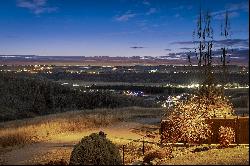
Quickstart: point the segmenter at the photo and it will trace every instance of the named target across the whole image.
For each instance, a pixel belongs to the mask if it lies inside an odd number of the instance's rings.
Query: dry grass
[[[160,109],[144,108],[131,107],[133,108],[111,109],[101,109],[89,110],[75,111],[45,116],[22,120],[6,122],[7,123],[0,123],[0,148],[9,146],[27,144],[35,142],[44,141],[63,133],[67,134],[69,133],[75,136],[86,129],[93,129],[102,126],[108,126],[116,123],[117,122],[135,122],[140,117],[144,118],[151,117],[161,117],[164,112]],[[187,148],[183,147],[173,147],[172,152],[174,159],[165,158],[153,161],[154,164],[175,165],[208,165],[213,164],[234,165],[232,164],[247,165],[249,162],[249,146],[239,146],[231,148],[217,149],[218,145],[214,146],[208,150],[194,153],[192,151],[196,148],[201,148],[207,145],[197,146]],[[63,158],[68,162],[72,147],[56,147],[49,150],[46,154],[40,153],[34,156],[31,163],[48,163],[48,161],[59,161]],[[127,144],[125,154],[125,164],[130,164],[136,161],[143,161],[142,146],[142,142],[132,142],[134,143]],[[151,151],[160,150],[162,148],[154,144],[145,143],[145,154]],[[122,156],[122,145],[129,142],[126,140],[120,140],[117,138],[112,138],[112,142],[116,143],[120,150]],[[158,138],[152,139],[147,137],[146,141],[153,142],[157,142]]]
[[[210,149],[210,150],[193,153],[192,152],[194,148],[194,147],[190,148],[186,148],[178,151],[175,151],[174,156],[174,158],[166,160],[160,164],[175,165],[248,165],[249,163],[249,146],[239,146],[235,147],[222,149],[219,149],[215,147]]]
[[[32,143],[33,141],[33,139],[31,135],[26,131],[18,130],[19,131],[14,131],[12,130],[8,131],[4,130],[6,131],[1,131],[0,144],[3,147],[18,145],[28,143]]]
[[[90,110],[74,111],[44,116],[29,119],[19,120],[2,123],[0,123],[0,147],[19,145],[42,141],[49,139],[53,135],[64,133],[73,133],[80,132],[86,129],[96,128],[99,127],[104,127],[113,124],[117,122],[126,121],[133,121],[133,119],[141,115],[149,117],[156,116],[160,117],[163,112],[161,109],[130,107],[131,108],[111,109],[100,109]]]
[[[220,145],[207,146],[209,145],[199,145],[201,146],[185,147],[172,147],[172,154],[173,158],[166,157],[161,156],[162,159],[156,159],[149,163],[155,165],[249,165],[249,146],[238,146],[227,148],[221,149],[217,147]],[[148,144],[145,145],[145,155],[142,155],[142,144],[139,142],[130,145],[126,147],[125,156],[125,164],[138,163],[143,163],[143,157],[149,153],[151,151],[160,151],[165,148],[163,148],[156,145]],[[203,149],[207,149],[202,151],[193,153],[196,148]],[[122,153],[121,146],[120,146],[121,155]]]

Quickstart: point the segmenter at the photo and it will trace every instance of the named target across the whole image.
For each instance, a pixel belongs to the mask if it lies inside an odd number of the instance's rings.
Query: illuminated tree
[[[231,116],[235,114],[232,108],[232,105],[229,101],[215,85],[215,80],[211,69],[213,56],[212,50],[213,46],[213,29],[211,25],[211,20],[212,18],[209,12],[202,13],[201,9],[200,12],[197,23],[197,29],[193,33],[193,37],[197,36],[198,41],[193,42],[198,44],[198,48],[195,49],[196,58],[197,58],[199,67],[204,76],[204,80],[198,91],[186,101],[182,103],[177,104],[171,113],[167,118],[167,130],[163,131],[162,140],[168,142],[177,142],[198,143],[202,143],[207,140],[213,134],[211,131],[211,124],[208,124],[206,120],[215,117],[220,117]],[[223,66],[225,66],[226,49],[224,46],[223,51]],[[228,19],[228,15],[226,13],[226,19]],[[225,32],[227,36],[227,26]],[[190,56],[189,56],[188,58],[191,63]]]
[[[212,89],[212,87],[208,88],[205,88],[195,95],[194,95],[188,100],[182,103],[180,103],[176,106],[171,114],[167,118],[167,128],[169,129],[163,132],[163,141],[170,142],[177,142],[198,143],[202,143],[206,141],[213,133],[211,131],[210,124],[208,124],[206,120],[215,117],[221,117],[232,116],[234,113],[232,106],[229,101],[218,95],[216,89]],[[203,91],[209,91],[207,92],[201,92]],[[210,95],[204,95],[208,93]]]

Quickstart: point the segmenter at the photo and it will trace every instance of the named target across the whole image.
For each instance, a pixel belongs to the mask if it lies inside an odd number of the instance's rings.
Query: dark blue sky
[[[215,40],[221,41],[219,27],[223,17],[223,12],[227,9],[230,13],[230,17],[232,33],[232,47],[237,48],[241,50],[248,49],[249,33],[249,15],[248,0],[0,0],[0,54],[30,54],[56,56],[62,55],[65,56],[167,56],[171,59],[177,59],[181,57],[181,53],[185,52],[185,48],[191,48],[189,42],[192,41],[192,32],[196,25],[196,18],[201,4],[202,8],[209,10],[213,17],[213,24],[215,31]],[[248,59],[249,54],[244,58]],[[233,40],[238,38],[238,42]],[[130,47],[140,47],[136,49]]]

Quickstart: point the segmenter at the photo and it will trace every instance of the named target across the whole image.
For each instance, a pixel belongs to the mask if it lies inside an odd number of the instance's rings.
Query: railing
[[[134,140],[131,141],[126,144],[123,144],[122,147],[122,153],[123,165],[125,165],[126,152],[127,152],[139,155],[140,156],[144,156],[145,153],[150,150],[150,148],[149,146],[145,146],[151,144],[151,145],[155,145],[160,146],[161,144],[157,141],[151,141],[147,140],[152,138],[149,137],[153,137],[153,135],[149,135],[147,134],[138,139]],[[139,145],[138,147],[138,142],[139,143],[142,143],[140,144]],[[136,157],[136,155],[133,156]],[[132,162],[131,160],[130,162]],[[128,150],[130,151],[127,151]]]

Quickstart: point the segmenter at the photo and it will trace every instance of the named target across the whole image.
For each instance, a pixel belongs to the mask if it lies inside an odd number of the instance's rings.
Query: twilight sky
[[[208,9],[211,13],[213,17],[214,36],[215,42],[219,48],[220,44],[225,44],[235,49],[234,53],[232,53],[232,59],[248,62],[249,58],[249,1],[247,0],[0,0],[0,54],[29,54],[53,56],[160,56],[167,56],[171,59],[180,59],[186,57],[185,53],[195,46],[192,43],[192,33],[196,26],[196,20],[199,10],[200,4],[203,9]],[[230,12],[230,17],[232,36],[230,40],[224,40],[220,36],[220,25],[223,20],[223,14],[226,9]]]

